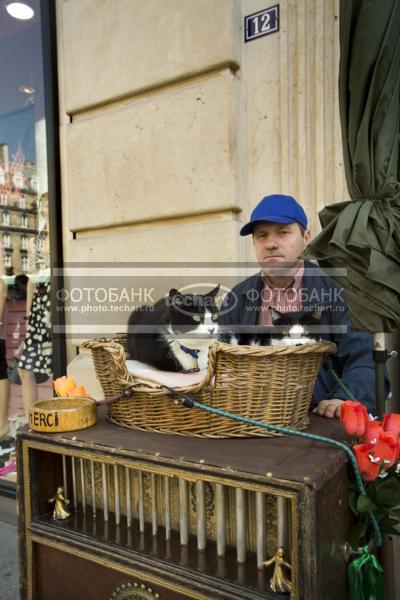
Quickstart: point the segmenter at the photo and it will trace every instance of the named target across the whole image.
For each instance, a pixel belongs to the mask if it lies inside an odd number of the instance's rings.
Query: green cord
[[[263,428],[268,430],[290,435],[301,437],[327,443],[332,445],[344,451],[348,457],[352,465],[354,472],[358,488],[361,495],[366,495],[366,490],[362,479],[360,473],[357,462],[353,453],[345,444],[320,435],[307,433],[269,424],[245,417],[242,417],[219,409],[213,408],[198,402],[188,397],[193,406],[199,409],[224,417],[236,420]],[[368,511],[371,522],[375,532],[377,548],[383,544],[382,535],[376,518],[372,511]],[[186,400],[182,400],[183,405]]]
[[[366,490],[358,466],[356,459],[352,450],[342,443],[327,437],[286,428],[241,416],[197,402],[190,396],[182,393],[168,386],[159,383],[160,386],[181,399],[183,406],[190,408],[194,407],[212,414],[228,418],[279,433],[310,439],[326,443],[336,447],[345,452],[352,466],[360,495],[366,495]],[[380,547],[383,542],[382,535],[376,518],[372,511],[368,512],[375,534],[376,547]],[[350,393],[332,369],[334,375],[345,391],[352,397]],[[128,387],[133,388],[141,384],[135,384]]]
[[[334,378],[337,383],[348,396],[351,400],[356,401],[357,401],[353,394],[352,393],[341,380],[338,376],[336,372],[334,370],[330,362],[331,361],[327,361],[326,366],[327,370],[332,374]]]
[[[180,398],[183,405],[189,408],[194,407],[212,414],[228,418],[279,433],[305,438],[327,443],[340,449],[345,452],[353,468],[355,477],[360,495],[366,495],[366,490],[362,479],[360,473],[357,462],[353,453],[345,444],[320,435],[307,433],[271,424],[241,416],[197,402],[191,396],[183,394],[163,384],[158,384]],[[375,533],[376,544],[378,548],[383,544],[382,535],[378,523],[375,516],[372,511],[368,511],[369,516]]]

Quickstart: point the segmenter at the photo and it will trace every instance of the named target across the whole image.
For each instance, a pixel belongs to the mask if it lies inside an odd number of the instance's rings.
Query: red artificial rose
[[[384,431],[391,433],[395,435],[396,439],[399,439],[400,433],[400,414],[394,413],[384,415],[383,426]]]
[[[365,443],[370,443],[374,440],[377,441],[383,431],[382,422],[378,420],[374,420],[372,421],[368,420],[365,431]]]
[[[360,444],[354,446],[353,449],[355,454],[359,469],[362,474],[365,481],[371,481],[376,479],[380,471],[380,465],[371,461],[371,457],[373,457],[374,444]]]
[[[347,400],[342,403],[341,407],[340,420],[349,435],[355,435],[360,436],[364,434],[368,421],[368,417],[366,407],[360,403],[349,400]]]
[[[380,459],[380,464],[383,464],[386,469],[391,467],[397,460],[399,451],[398,447],[398,443],[396,437],[392,433],[388,433],[383,431],[375,444],[373,444],[373,451],[374,457]]]

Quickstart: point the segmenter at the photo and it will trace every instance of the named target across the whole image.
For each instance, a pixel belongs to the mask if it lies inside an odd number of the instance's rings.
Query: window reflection
[[[10,260],[3,261],[3,268],[2,275],[13,276],[21,272],[27,272],[29,268],[26,263],[26,256],[17,250],[24,251],[29,249],[29,240],[32,253],[36,237],[40,236],[40,232],[47,227],[38,211],[38,207],[40,196],[39,190],[46,193],[47,177],[39,184],[36,160],[36,148],[32,143],[32,137],[35,130],[33,104],[18,111],[13,111],[10,118],[13,124],[18,124],[19,136],[15,153],[10,156],[11,138],[9,144],[4,142],[0,144],[0,172],[2,176],[0,186],[1,190],[0,195],[1,227],[10,237],[9,247],[16,249],[13,253]],[[0,115],[0,136],[8,130],[7,121],[7,115]],[[32,153],[28,161],[24,148],[24,144],[31,148]],[[39,121],[39,131],[43,126]],[[34,267],[30,273],[34,276]],[[36,135],[35,140],[41,137]],[[22,121],[18,123],[21,116]]]
[[[38,0],[31,0],[35,13],[31,21],[20,21],[5,13],[0,18],[0,79],[2,88],[0,96],[0,230],[1,236],[0,291],[0,442],[14,435],[16,427],[20,425],[31,403],[39,398],[52,396],[51,369],[52,347],[50,314],[50,266],[48,202],[46,131],[44,105],[40,12]],[[7,404],[9,408],[9,421],[1,417]],[[4,475],[2,467],[0,463],[0,478]],[[6,352],[7,363],[3,361]]]

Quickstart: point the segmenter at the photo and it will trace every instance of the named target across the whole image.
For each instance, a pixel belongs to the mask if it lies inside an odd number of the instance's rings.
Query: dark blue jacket
[[[357,332],[350,329],[349,314],[343,291],[339,288],[313,263],[306,261],[301,295],[303,310],[312,310],[317,306],[323,309],[320,322],[322,338],[334,342],[337,346],[337,352],[331,356],[334,369],[354,397],[366,406],[370,412],[375,412],[375,369],[373,359],[373,336],[365,332]],[[224,299],[219,320],[220,325],[229,326],[233,325],[254,326],[258,323],[263,284],[260,272],[237,284]],[[348,399],[348,396],[336,382],[332,375],[322,366],[318,376],[313,395],[313,403],[318,404],[321,400],[333,398]]]

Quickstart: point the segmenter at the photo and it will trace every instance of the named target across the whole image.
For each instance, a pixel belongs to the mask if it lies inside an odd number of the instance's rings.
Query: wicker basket
[[[210,350],[207,376],[198,384],[178,390],[189,394],[202,403],[246,417],[300,430],[306,428],[309,422],[308,411],[312,393],[323,353],[335,351],[335,344],[324,342],[294,346],[273,347],[233,346],[216,341]],[[108,419],[119,425],[162,433],[191,436],[219,437],[247,437],[272,435],[264,429],[238,422],[196,409],[189,409],[173,403],[174,397],[157,383],[150,380],[136,377],[128,372],[125,364],[126,356],[124,346],[126,340],[95,340],[87,342],[82,346],[91,349],[97,376],[106,396],[118,395],[128,385],[136,384],[132,398],[115,401],[108,407]]]

